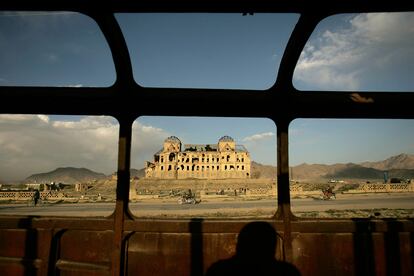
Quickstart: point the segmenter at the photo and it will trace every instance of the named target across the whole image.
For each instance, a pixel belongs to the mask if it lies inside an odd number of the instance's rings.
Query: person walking
[[[34,193],[33,199],[34,201],[34,206],[37,206],[37,204],[40,198],[40,193],[38,189],[36,189]]]

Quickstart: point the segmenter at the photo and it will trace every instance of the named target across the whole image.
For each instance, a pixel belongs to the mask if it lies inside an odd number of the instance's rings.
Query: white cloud
[[[0,124],[3,124],[8,123],[12,121],[23,121],[30,120],[34,117],[31,115],[20,115],[4,114],[0,114]]]
[[[54,127],[62,129],[104,129],[108,127],[113,125],[114,121],[114,119],[110,117],[96,117],[92,116],[90,117],[84,117],[82,118],[78,121],[54,121],[53,124]]]
[[[75,85],[69,84],[71,85],[67,85],[67,87],[70,87],[79,88],[84,86],[81,84],[73,84]]]
[[[36,127],[41,126],[47,124],[48,124],[49,117],[45,115],[22,115],[16,114],[18,115],[6,114],[0,114],[0,133],[3,131],[8,130],[12,131],[21,126],[29,126]]]
[[[7,180],[20,180],[34,173],[46,172],[63,166],[84,167],[107,174],[114,172],[117,166],[117,159],[119,127],[115,119],[108,117],[85,117],[77,121],[59,120],[51,120],[49,116],[43,115],[7,115],[0,115],[0,179]]]
[[[350,20],[351,25],[354,27],[356,35],[369,41],[380,41],[385,43],[398,44],[403,40],[411,40],[410,36],[405,36],[402,34],[412,34],[414,31],[414,17],[412,13],[369,13],[356,16]]]
[[[260,141],[267,138],[275,136],[276,135],[272,132],[267,132],[265,133],[255,134],[251,136],[246,137],[242,140],[245,142],[255,142]]]
[[[133,125],[132,145],[131,158],[131,167],[138,169],[145,167],[145,161],[152,161],[154,153],[155,153],[163,147],[163,143],[165,139],[171,135],[166,131],[160,128],[152,127],[154,126],[145,125],[138,121],[135,121]]]
[[[251,160],[264,164],[271,165],[276,165],[276,136],[274,132],[266,132],[262,133],[258,133],[244,138],[242,140],[248,151],[250,152]]]
[[[50,171],[58,167],[85,167],[95,171],[110,174],[116,170],[117,164],[119,126],[115,119],[108,117],[91,116],[78,119],[73,119],[65,117],[55,119],[45,115],[22,115],[0,114],[0,179],[7,181],[21,180],[32,174]],[[153,154],[162,148],[163,142],[170,134],[162,129],[140,123],[136,121],[133,125],[133,135],[131,159],[133,168],[143,168],[146,160],[152,160]]]
[[[37,115],[38,118],[42,121],[46,123],[49,123],[50,120],[48,116],[46,115]]]
[[[295,71],[294,79],[301,82],[299,89],[323,89],[356,90],[361,88],[363,78],[379,69],[383,69],[397,61],[403,61],[405,56],[412,57],[414,45],[413,37],[414,33],[414,13],[373,13],[356,15],[346,22],[346,27],[335,29],[327,29],[320,35],[309,42],[302,53]]]

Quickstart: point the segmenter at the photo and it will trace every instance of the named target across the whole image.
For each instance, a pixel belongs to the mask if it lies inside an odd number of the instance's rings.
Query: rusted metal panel
[[[1,275],[9,275],[13,276],[18,275],[42,275],[41,269],[44,265],[42,260],[38,259],[16,258],[4,257],[0,257],[0,269]]]
[[[166,234],[158,233],[136,233],[128,240],[128,264],[127,269],[128,275],[167,275],[171,274],[180,275],[190,275],[191,259],[191,238],[190,234],[176,234],[170,233]]]
[[[392,220],[388,219],[384,220],[358,219],[298,219],[291,222],[292,232],[317,233],[344,233],[367,232],[414,232],[414,221],[405,219],[395,220],[397,219]]]
[[[357,232],[353,233],[294,233],[295,237],[292,244],[293,254],[293,262],[300,270],[303,275],[408,275],[412,275],[412,245],[411,241],[412,233],[404,233],[392,232],[380,233]]]
[[[87,270],[89,271],[75,270],[64,270],[60,272],[56,275],[65,276],[104,276],[113,275],[110,273],[106,273],[97,271]]]
[[[33,267],[29,268],[24,265],[24,263],[18,262],[12,262],[6,263],[0,262],[0,269],[1,275],[8,276],[8,275],[12,276],[27,275],[38,275],[38,271],[36,267]]]
[[[227,259],[235,255],[239,231],[231,233],[220,233],[219,223],[216,227],[217,233],[201,233],[193,229],[193,232],[185,233],[165,233],[137,232],[132,234],[127,241],[127,275],[203,275],[212,264],[220,260]],[[283,246],[282,239],[278,238],[276,253],[276,259],[283,259]]]
[[[194,225],[200,224],[199,231],[202,233],[238,233],[245,225],[254,221],[263,221],[272,225],[278,233],[283,233],[283,221],[270,219],[260,219],[254,220],[250,219],[246,220],[237,219],[229,219],[225,220],[221,219],[213,219],[207,220],[194,218],[196,219],[142,219],[128,220],[124,222],[125,224],[124,229],[125,231],[144,232],[189,233]]]
[[[0,232],[0,271],[2,271],[2,275],[42,275],[47,270],[49,254],[50,240],[50,231],[39,229],[7,229],[9,230],[2,229]]]
[[[149,233],[135,233],[128,241],[128,275],[202,275],[214,262],[231,257],[235,252],[237,241],[237,234],[202,234]]]
[[[101,265],[92,263],[78,262],[59,260],[56,264],[56,265],[59,270],[59,275],[77,275],[75,276],[84,275],[91,275],[95,276],[110,275],[110,267],[107,265]]]
[[[110,253],[112,249],[113,231],[91,231],[69,230],[61,236],[59,243],[59,255],[60,259],[83,262],[94,262],[101,263],[110,262]]]
[[[414,233],[404,232],[406,233],[400,233],[398,234],[399,242],[396,246],[400,247],[399,248],[398,260],[401,270],[401,275],[414,275]],[[384,252],[387,254],[392,254],[387,252],[389,252],[389,251]]]
[[[111,256],[113,248],[113,231],[92,231],[68,230],[62,234],[60,238],[55,242],[58,242],[57,253],[56,269],[62,274],[67,275],[72,275],[72,272],[76,272],[88,274],[89,273],[98,273],[95,275],[107,275],[111,269]]]
[[[42,217],[20,216],[8,216],[4,215],[0,217],[0,229],[37,229],[41,228],[48,229],[71,229],[75,230],[77,229],[94,230],[113,230],[113,218],[87,218],[65,217]]]
[[[303,276],[310,275],[354,275],[353,262],[354,264],[353,243],[353,238],[352,234],[317,234],[293,233],[294,238],[292,242],[292,247],[293,257],[292,262],[301,272]]]
[[[35,258],[36,254],[33,250],[29,250],[26,252],[26,248],[37,248],[33,246],[36,244],[37,240],[35,237],[36,234],[36,230],[12,229],[2,229],[0,232],[0,239],[1,243],[0,250],[0,256],[15,257],[20,257]]]
[[[413,220],[308,220],[292,221],[293,236],[292,249],[292,261],[300,270],[302,275],[327,274],[344,275],[373,274],[378,275],[412,275],[413,269],[413,241]],[[237,240],[237,236],[241,229],[252,221],[236,220],[137,220],[125,222],[125,228],[136,231],[126,236],[126,267],[128,274],[153,275],[177,274],[181,275],[202,274],[216,261],[234,256]],[[60,219],[49,218],[41,223],[43,227],[48,226],[52,228],[5,229],[0,229],[0,263],[2,275],[47,275],[48,271],[63,275],[107,275],[111,273],[111,256],[113,248],[113,231],[64,230],[60,238],[57,233],[52,243],[51,239],[53,231],[59,233],[59,230],[52,230]],[[280,239],[276,255],[277,259],[283,259],[283,247]],[[284,223],[265,220],[277,228],[282,228]],[[56,254],[56,265],[48,266],[48,260]],[[15,222],[8,222],[12,225],[17,224],[18,218]],[[50,253],[50,247],[57,249]],[[74,223],[75,229],[80,225]],[[56,243],[55,248],[49,244]],[[23,228],[27,226],[20,224]]]

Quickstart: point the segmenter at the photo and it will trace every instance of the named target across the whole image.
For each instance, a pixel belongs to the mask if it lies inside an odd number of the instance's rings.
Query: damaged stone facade
[[[155,154],[153,162],[147,161],[145,168],[145,178],[173,179],[184,179],[188,178],[211,179],[218,179],[237,178],[241,179],[250,178],[250,169],[251,165],[249,153],[245,147],[241,145],[236,145],[234,139],[228,136],[224,136],[220,138],[217,144],[197,145],[191,144],[182,146],[181,142],[175,135],[167,138],[164,142],[163,148]]]

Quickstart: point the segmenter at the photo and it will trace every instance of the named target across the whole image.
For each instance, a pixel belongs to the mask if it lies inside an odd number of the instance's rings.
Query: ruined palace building
[[[243,145],[236,145],[234,139],[228,136],[224,136],[220,138],[217,144],[196,145],[190,144],[182,146],[181,140],[174,136],[170,136],[164,142],[163,148],[154,154],[154,158],[153,162],[146,161],[145,174],[145,178],[174,179],[196,178],[209,179],[240,178],[250,178],[250,158],[249,153]]]

